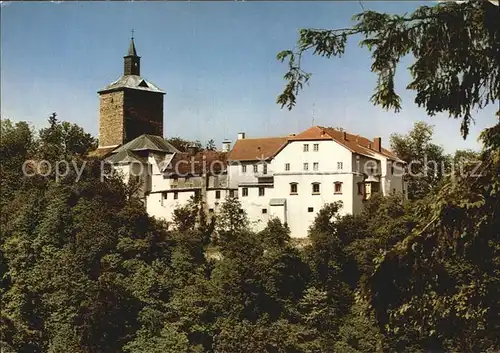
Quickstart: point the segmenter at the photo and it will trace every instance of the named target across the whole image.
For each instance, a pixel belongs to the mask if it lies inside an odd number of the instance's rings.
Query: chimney
[[[222,142],[222,152],[229,152],[231,148],[231,141],[226,139]]]
[[[239,132],[237,136],[239,137],[236,139],[240,140],[245,139],[246,135],[245,132]]]
[[[187,153],[192,156],[194,156],[198,151],[198,149],[196,145],[193,144],[187,147]]]
[[[343,139],[347,141],[347,132],[345,131],[343,131]]]
[[[375,150],[379,152],[381,152],[381,137],[375,137],[373,141],[373,145]]]

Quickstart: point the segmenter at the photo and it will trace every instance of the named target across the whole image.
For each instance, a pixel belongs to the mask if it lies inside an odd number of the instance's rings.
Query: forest
[[[165,224],[148,216],[141,201],[135,197],[134,184],[124,185],[118,176],[101,180],[101,162],[85,156],[96,147],[96,139],[74,124],[59,121],[51,115],[47,127],[37,131],[24,122],[2,121],[0,156],[2,161],[0,257],[2,310],[1,315],[2,350],[6,352],[292,352],[383,352],[390,351],[423,352],[433,351],[494,352],[500,350],[500,240],[500,124],[482,133],[482,152],[460,151],[449,157],[432,140],[432,127],[420,121],[407,135],[392,135],[392,147],[409,158],[421,158],[430,152],[447,163],[461,163],[462,167],[442,174],[432,170],[428,178],[410,179],[408,200],[399,195],[369,199],[362,214],[339,216],[340,204],[326,204],[318,213],[305,246],[297,246],[289,236],[287,225],[273,219],[261,233],[251,232],[250,223],[236,198],[225,199],[219,216],[207,220],[197,199],[175,210],[175,230],[166,230]],[[34,173],[22,174],[24,161],[42,159],[53,162],[65,159],[85,168],[76,183],[76,168],[57,181],[53,171],[45,176]],[[473,173],[479,161],[482,167]]]
[[[0,343],[2,352],[94,353],[107,352],[151,353],[320,352],[500,352],[500,121],[480,133],[482,149],[446,155],[432,139],[432,126],[419,121],[407,135],[392,135],[391,148],[407,162],[430,154],[448,166],[458,163],[461,167],[430,171],[426,177],[408,177],[408,195],[376,196],[367,201],[362,214],[339,216],[340,203],[325,204],[310,227],[307,244],[299,247],[290,237],[286,224],[272,219],[262,232],[252,233],[249,221],[236,198],[226,198],[221,214],[208,220],[197,199],[175,210],[175,230],[167,230],[164,223],[148,216],[135,194],[135,184],[124,185],[118,177],[102,179],[100,161],[88,156],[98,142],[78,125],[58,120],[53,114],[46,127],[36,130],[27,123],[2,119],[0,147],[0,294],[1,298]],[[415,59],[408,89],[416,91],[415,103],[425,108],[430,116],[443,111],[460,120],[460,133],[466,138],[475,110],[500,101],[500,30],[491,24],[492,10],[479,0],[462,3],[447,3],[418,9],[415,13],[403,16],[363,12],[351,30],[301,30],[298,51],[282,51],[277,58],[288,61],[287,85],[277,102],[292,109],[301,88],[311,76],[300,67],[300,56],[309,52],[329,58],[341,56],[350,35],[364,36],[361,44],[373,52],[373,70],[380,77],[371,101],[386,108],[400,110],[401,102],[392,82],[399,58],[411,52]],[[28,160],[67,161],[85,167],[77,183],[73,169],[57,181],[53,172],[26,176],[23,170],[36,168]],[[420,45],[428,45],[439,40],[440,51],[424,51]]]

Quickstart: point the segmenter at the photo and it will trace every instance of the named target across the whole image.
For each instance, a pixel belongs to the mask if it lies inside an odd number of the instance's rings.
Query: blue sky
[[[375,82],[375,75],[370,72],[370,53],[349,42],[346,55],[342,59],[305,58],[305,69],[313,73],[310,84],[298,98],[298,105],[291,111],[283,110],[274,102],[284,86],[283,76],[287,67],[276,60],[277,52],[294,46],[299,28],[342,28],[350,25],[352,15],[362,11],[358,1],[346,2],[106,2],[33,3],[29,2],[1,3],[1,117],[29,121],[36,127],[44,126],[49,113],[56,112],[60,119],[77,123],[97,137],[98,127],[98,90],[121,76],[131,29],[135,29],[136,47],[141,58],[141,74],[167,92],[165,99],[164,132],[167,137],[177,136],[205,141],[213,137],[218,145],[225,137],[235,141],[237,132],[245,131],[249,137],[282,135],[302,131],[314,124],[339,127],[367,137],[382,136],[384,146],[388,144],[389,135],[394,132],[404,133],[410,130],[415,120],[423,120],[435,125],[435,140],[449,152],[459,148],[480,148],[476,140],[481,130],[495,123],[494,106],[478,113],[469,138],[463,142],[459,132],[460,122],[443,115],[431,118],[413,103],[413,92],[402,91],[403,109],[400,113],[387,112],[369,102]],[[365,2],[364,8],[394,13],[410,11],[421,4],[417,2]],[[401,67],[397,85],[403,90],[410,75]]]

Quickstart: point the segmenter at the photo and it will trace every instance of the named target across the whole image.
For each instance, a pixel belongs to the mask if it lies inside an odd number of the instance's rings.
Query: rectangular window
[[[320,184],[318,183],[313,183],[312,186],[312,193],[315,194],[319,194],[320,192]]]
[[[162,198],[165,199],[169,198],[168,197],[168,193],[167,192],[163,192],[162,194]]]
[[[337,162],[337,168],[338,170],[342,170],[343,168],[343,162]]]
[[[290,171],[290,163],[286,163],[285,166],[285,171]]]
[[[314,208],[312,207],[308,207],[308,212],[310,213],[314,211]]]
[[[309,150],[309,144],[304,144],[303,146],[303,150],[304,152],[308,152]]]
[[[221,195],[221,194],[220,190],[216,190],[215,194],[215,198],[218,199],[220,199]]]
[[[230,189],[229,194],[231,198],[237,198],[237,190],[231,190]]]
[[[263,174],[267,174],[267,164],[263,164]]]
[[[253,165],[253,172],[256,173],[258,172],[258,165]]]
[[[298,194],[298,184],[296,183],[291,183],[290,186],[290,194],[294,195]]]
[[[265,208],[262,209],[262,214],[267,214],[267,209]]]
[[[209,208],[209,212],[212,213],[214,212],[214,209],[213,208]]]
[[[309,167],[308,169],[308,163],[304,163],[303,165],[304,171],[308,171]]]
[[[313,163],[313,169],[314,171],[318,171],[319,169],[319,164],[320,163],[317,162]]]
[[[394,173],[394,165],[391,165],[391,175],[395,174]]]
[[[263,187],[259,187],[259,196],[265,196],[265,188]]]
[[[334,185],[334,193],[337,194],[341,194],[342,192],[342,183],[340,182],[336,182]]]
[[[357,185],[358,191],[358,195],[362,195],[363,193],[363,183],[358,183]]]
[[[246,173],[247,169],[247,166],[245,165],[240,166],[242,167],[242,173]]]
[[[248,188],[244,187],[246,188],[242,188],[242,196],[244,197],[248,196]]]
[[[178,199],[178,192],[174,192],[174,197],[172,198],[177,199]]]
[[[314,144],[313,147],[313,151],[315,152],[319,151],[319,144]]]

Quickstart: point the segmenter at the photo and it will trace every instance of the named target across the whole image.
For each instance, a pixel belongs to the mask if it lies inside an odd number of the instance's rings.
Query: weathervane
[[[133,41],[134,37],[134,29],[132,29],[131,32],[131,38]]]

